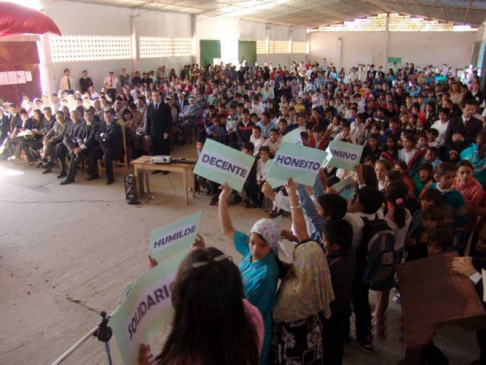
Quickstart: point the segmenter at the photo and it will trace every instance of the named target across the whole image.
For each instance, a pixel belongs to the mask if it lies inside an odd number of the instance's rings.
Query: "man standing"
[[[92,81],[91,78],[88,77],[88,73],[85,69],[83,72],[82,70],[82,76],[79,81],[80,84],[81,94],[85,94],[89,89],[90,87],[94,86]]]
[[[74,94],[74,81],[70,76],[70,72],[69,68],[64,70],[64,74],[60,79],[60,89],[63,93],[65,92],[69,94]]]
[[[75,181],[75,177],[80,163],[87,158],[90,153],[99,148],[99,144],[96,138],[100,125],[94,118],[93,112],[90,110],[86,110],[84,114],[85,123],[81,128],[78,134],[76,142],[77,146],[71,150],[71,163],[69,169],[67,178],[60,185],[66,185]],[[92,172],[93,166],[88,163],[88,176],[94,176],[97,174]]]
[[[153,102],[148,108],[146,116],[146,136],[151,139],[152,143],[153,155],[170,155],[170,134],[172,126],[172,119],[170,106],[162,101],[162,96],[160,90],[155,90],[152,94],[152,100]]]
[[[121,74],[119,76],[119,80],[121,84],[121,87],[128,86],[130,85],[129,78],[129,74],[127,74],[127,72],[126,68],[122,68],[121,70]]]
[[[99,178],[97,166],[97,160],[102,158],[106,173],[107,180],[105,184],[109,185],[113,184],[114,180],[113,162],[122,152],[123,137],[121,127],[115,120],[115,111],[110,108],[104,111],[104,117],[105,123],[101,125],[95,138],[101,146],[101,149],[95,148],[89,155],[89,159],[91,175],[87,180],[91,181]]]
[[[142,79],[141,79],[139,71],[137,71],[136,70],[135,75],[132,80],[132,83],[134,87],[136,86],[140,86],[142,83]]]
[[[105,89],[106,87],[107,93],[110,97],[112,101],[114,101],[116,97],[116,92],[119,81],[118,78],[115,77],[114,72],[113,70],[109,71],[109,75],[105,78],[104,83],[104,85]]]

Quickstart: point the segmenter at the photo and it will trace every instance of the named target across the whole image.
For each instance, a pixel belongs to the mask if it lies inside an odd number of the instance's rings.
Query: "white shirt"
[[[430,127],[438,130],[439,134],[436,140],[438,142],[439,146],[442,146],[444,144],[445,140],[445,136],[449,122],[443,123],[441,120],[438,120]]]
[[[404,227],[400,228],[394,222],[387,218],[385,218],[386,221],[389,227],[394,231],[395,237],[395,241],[394,250],[398,250],[404,247],[405,239],[407,233],[412,219],[412,217],[408,210],[406,208],[406,214],[407,216]]]
[[[234,118],[230,116],[227,118],[226,125],[226,131],[232,130],[235,131],[237,130],[237,126],[239,122],[238,118]]]
[[[312,107],[322,106],[323,101],[322,100],[322,94],[314,94],[312,97]]]
[[[263,162],[260,158],[257,163],[257,179],[263,180],[267,180],[266,179],[267,166],[268,160],[265,162]]]
[[[357,144],[363,144],[364,140],[365,125],[362,123],[359,125],[355,122],[351,124],[350,131],[350,137],[353,142]]]
[[[333,140],[336,141],[344,141],[348,139],[352,141],[352,143],[353,143],[357,144],[355,140],[351,137],[351,134],[348,135],[348,137],[345,137],[342,131],[335,136]]]
[[[339,132],[340,134],[341,128],[341,124],[335,125],[332,123],[328,125],[327,131],[331,131],[330,138],[334,138]]]
[[[352,228],[353,232],[353,247],[357,248],[361,241],[365,224],[362,218],[366,218],[369,220],[375,220],[377,215],[378,219],[385,218],[381,209],[377,212],[372,214],[368,214],[359,212],[357,213],[347,213],[343,219],[349,222]]]
[[[272,151],[276,151],[280,148],[282,141],[282,139],[278,138],[276,142],[274,144],[269,138],[264,142],[263,146],[268,146],[271,152]]]
[[[75,86],[74,81],[72,78],[65,75],[63,75],[60,80],[60,89],[61,91],[70,90],[74,90]],[[69,83],[68,82],[69,79]],[[70,83],[70,85],[68,84]]]
[[[259,117],[265,110],[265,104],[261,103],[259,104],[252,104],[251,111],[251,113],[254,113],[258,115]]]
[[[117,77],[115,76],[107,76],[104,81],[104,86],[109,89],[115,88],[116,89],[118,85],[119,81]]]
[[[263,138],[264,137],[261,137],[257,139],[252,135],[250,138],[250,142],[253,143],[254,147],[254,151],[253,155],[254,157],[258,157],[259,155],[259,150],[265,141]]]

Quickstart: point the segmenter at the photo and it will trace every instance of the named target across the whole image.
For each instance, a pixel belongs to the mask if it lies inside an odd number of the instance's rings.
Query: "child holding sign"
[[[233,241],[236,249],[243,257],[239,267],[243,282],[245,297],[261,311],[265,326],[265,339],[259,364],[267,364],[273,327],[272,311],[275,300],[279,271],[278,250],[283,250],[281,242],[281,229],[275,221],[267,219],[261,219],[253,226],[249,237],[238,231],[233,227],[227,204],[227,200],[231,194],[231,189],[226,185],[222,185],[219,201],[219,219],[222,232]]]
[[[306,361],[306,354],[312,354],[313,364],[323,364],[323,317],[329,319],[331,314],[330,303],[335,299],[328,264],[320,246],[317,242],[309,237],[303,212],[298,198],[296,185],[290,178],[285,187],[289,195],[292,220],[295,232],[300,242],[294,250],[292,268],[281,284],[274,310],[275,325],[272,342],[271,364],[311,364],[310,360]]]

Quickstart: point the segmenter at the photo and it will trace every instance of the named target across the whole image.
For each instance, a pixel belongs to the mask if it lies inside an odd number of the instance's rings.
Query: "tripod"
[[[85,342],[92,336],[96,336],[100,342],[104,342],[105,346],[105,350],[107,355],[108,365],[112,365],[112,362],[109,342],[111,338],[113,333],[111,327],[108,326],[108,322],[111,315],[107,316],[107,312],[103,311],[100,313],[102,320],[100,324],[94,328],[87,334],[69,349],[55,361],[52,365],[56,365],[60,364],[65,360],[81,346]]]
[[[107,317],[106,311],[102,311],[100,314],[102,318],[102,322],[99,324],[98,328],[94,334],[92,335],[97,337],[99,341],[104,342],[105,346],[105,350],[107,355],[108,365],[112,365],[112,362],[109,342],[111,338],[113,333],[112,329],[108,325],[109,317]]]

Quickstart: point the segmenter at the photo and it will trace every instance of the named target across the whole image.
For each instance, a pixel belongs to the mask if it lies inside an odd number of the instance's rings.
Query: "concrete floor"
[[[61,187],[55,173],[42,175],[40,170],[21,163],[0,162],[0,364],[50,364],[99,322],[99,311],[111,312],[116,308],[119,296],[127,283],[136,279],[145,271],[150,232],[157,227],[202,210],[201,232],[208,244],[222,249],[239,261],[239,257],[229,241],[221,236],[216,219],[216,207],[209,207],[209,197],[200,196],[184,206],[181,178],[176,174],[153,176],[151,180],[154,199],[146,200],[139,206],[128,206],[124,197],[122,175],[118,175],[116,183],[108,188],[103,180],[86,183],[84,174],[79,175],[76,184]],[[384,344],[375,344],[376,352],[365,354],[351,345],[346,347],[345,364],[396,364],[404,352],[400,339],[401,327],[400,306],[391,302],[388,314],[388,337]],[[467,364],[479,355],[474,335],[457,328],[443,328],[436,337],[436,344],[443,349],[452,364]],[[106,359],[103,345],[93,338],[64,363],[69,364],[106,364]],[[247,232],[255,221],[265,214],[259,209],[246,210],[239,205],[230,209],[236,228]],[[194,145],[175,150],[174,155],[180,157],[194,157]],[[112,353],[115,365],[121,363],[116,344],[112,340]],[[164,335],[157,338],[156,352]],[[284,218],[284,227],[289,227],[290,221]]]

